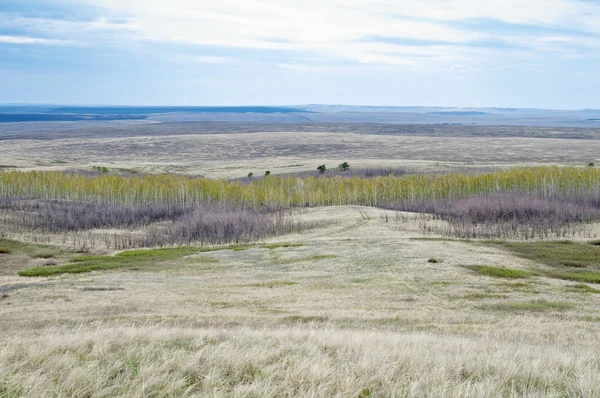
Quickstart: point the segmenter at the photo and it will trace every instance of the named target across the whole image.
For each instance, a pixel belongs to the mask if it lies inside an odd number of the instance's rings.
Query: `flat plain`
[[[313,170],[322,163],[332,168],[347,160],[354,167],[384,168],[389,167],[408,167],[422,170],[449,167],[536,165],[544,164],[581,165],[600,160],[600,129],[448,126],[422,126],[327,124],[270,124],[196,123],[152,124],[145,123],[129,126],[76,128],[72,125],[50,128],[42,124],[37,130],[31,126],[12,127],[7,124],[0,126],[0,164],[26,170],[46,170],[87,169],[91,166],[98,165],[125,171],[155,173],[165,172],[207,176],[213,178],[240,178],[251,172],[258,174],[268,170],[276,174]]]
[[[359,206],[332,206],[296,209],[290,214],[295,220],[316,227],[239,246],[216,246],[163,257],[150,255],[129,268],[41,277],[21,277],[19,271],[64,263],[83,255],[116,255],[117,251],[101,247],[82,254],[77,246],[56,238],[53,245],[39,244],[34,235],[0,239],[0,397],[219,396],[259,397],[304,396],[322,397],[461,396],[591,397],[600,395],[600,286],[559,276],[551,263],[524,255],[508,244],[481,240],[457,239],[435,233],[446,222],[419,214]],[[581,165],[598,160],[600,144],[586,129],[579,138],[490,136],[379,134],[360,132],[256,132],[54,138],[49,140],[13,139],[0,141],[0,164],[23,170],[87,169],[96,164],[127,174],[169,172],[229,179],[270,169],[273,174],[311,170],[324,163],[334,166],[346,160],[354,167],[407,167],[424,171],[540,164]],[[568,245],[596,249],[600,225],[589,223],[584,234],[570,236]],[[512,242],[533,246],[537,242]]]

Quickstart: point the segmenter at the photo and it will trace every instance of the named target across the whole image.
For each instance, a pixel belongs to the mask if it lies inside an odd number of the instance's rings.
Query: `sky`
[[[0,0],[0,103],[114,104],[125,105],[246,105],[341,104],[401,106],[516,107],[563,109],[600,108],[600,0],[76,0]]]

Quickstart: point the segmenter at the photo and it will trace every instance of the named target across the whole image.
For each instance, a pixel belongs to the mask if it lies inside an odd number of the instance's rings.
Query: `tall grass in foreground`
[[[600,395],[600,354],[597,344],[559,340],[550,344],[542,339],[536,342],[522,337],[508,339],[502,329],[477,338],[425,333],[385,333],[362,330],[346,331],[326,328],[272,330],[232,329],[187,329],[163,326],[144,326],[44,331],[41,336],[13,336],[10,341],[0,341],[0,396],[65,396],[78,397],[101,396],[146,396],[327,397],[389,397],[393,396],[442,397],[591,397]]]
[[[587,192],[600,196],[600,170],[593,168],[555,167],[523,167],[501,171],[474,175],[470,174],[382,176],[373,178],[351,177],[285,177],[271,176],[249,182],[217,180],[171,175],[153,175],[128,177],[112,175],[100,175],[88,176],[55,172],[28,172],[8,171],[0,174],[0,198],[62,200],[119,205],[142,205],[159,203],[169,206],[187,207],[210,202],[225,202],[248,207],[285,208],[302,206],[355,205],[375,206],[400,201],[411,203],[418,203],[424,200],[456,199],[502,191],[517,192],[544,198],[560,194],[575,195]]]

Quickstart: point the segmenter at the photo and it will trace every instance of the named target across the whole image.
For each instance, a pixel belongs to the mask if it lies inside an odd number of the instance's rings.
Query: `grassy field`
[[[193,130],[181,135],[160,135],[133,137],[113,137],[108,131],[104,137],[59,138],[48,140],[17,139],[2,141],[0,156],[3,165],[11,165],[26,170],[55,170],[86,168],[97,164],[130,173],[150,172],[155,173],[164,172],[193,174],[219,178],[244,177],[249,171],[261,176],[267,169],[276,174],[312,170],[324,163],[331,168],[346,160],[356,167],[408,167],[420,170],[444,170],[455,167],[490,166],[504,167],[519,164],[559,164],[582,165],[599,160],[600,140],[589,139],[587,131],[572,133],[572,139],[553,138],[552,134],[532,139],[527,131],[521,132],[522,136],[488,136],[476,134],[464,136],[435,136],[421,135],[418,129],[411,135],[377,135],[354,132],[350,126],[346,132],[266,132],[214,134],[194,134]]]
[[[600,201],[600,172],[594,167],[504,169],[519,165],[584,165],[597,161],[600,145],[594,130],[371,125],[308,125],[315,130],[281,132],[276,125],[252,126],[183,123],[167,131],[161,125],[92,127],[87,130],[51,130],[43,141],[35,139],[36,130],[0,136],[0,218],[0,397],[288,397],[600,397]],[[370,178],[336,176],[325,178],[290,173],[313,171],[324,162],[331,169],[344,160],[356,167],[406,167],[408,175]],[[252,170],[253,180],[192,180],[189,175],[231,178],[245,177]],[[20,170],[81,170],[85,173],[13,173]],[[232,233],[231,220],[239,220],[248,235]],[[157,245],[145,249],[141,237],[154,234]],[[277,228],[264,228],[275,215],[286,222]],[[194,239],[194,227],[214,232]],[[148,175],[164,171],[181,175]]]
[[[228,247],[133,250],[119,253],[77,253],[74,249],[0,240],[0,397],[40,396],[350,396],[521,396],[538,397],[595,396],[600,395],[600,351],[598,337],[600,298],[597,281],[568,280],[555,274],[572,268],[568,261],[582,261],[574,271],[595,271],[600,248],[592,243],[465,241],[423,235],[418,215],[361,207],[341,206],[296,211],[296,219],[327,221],[320,228],[276,238],[262,243]],[[82,273],[55,273],[46,277],[19,277],[55,267],[89,267]],[[109,266],[96,268],[98,262]]]

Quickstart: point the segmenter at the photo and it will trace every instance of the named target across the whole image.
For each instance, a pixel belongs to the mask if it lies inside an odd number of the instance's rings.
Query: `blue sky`
[[[0,103],[126,104],[131,105],[270,105],[320,103],[335,104],[530,107],[565,109],[600,108],[600,1],[565,0],[218,0],[0,0]]]

